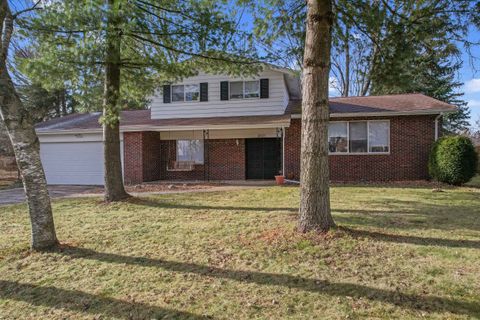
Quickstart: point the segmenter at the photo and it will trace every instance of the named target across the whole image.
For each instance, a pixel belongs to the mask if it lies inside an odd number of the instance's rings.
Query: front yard
[[[327,236],[295,234],[294,230],[298,200],[298,187],[275,187],[225,192],[169,195],[139,198],[128,203],[105,205],[95,198],[54,201],[54,208],[58,235],[63,244],[60,251],[40,254],[28,252],[29,224],[25,205],[0,207],[0,319],[107,319],[180,319],[187,318],[242,319],[397,318],[401,319],[480,318],[480,190],[474,187],[449,189],[434,193],[431,188],[373,187],[336,186],[332,190],[332,206],[339,228]]]

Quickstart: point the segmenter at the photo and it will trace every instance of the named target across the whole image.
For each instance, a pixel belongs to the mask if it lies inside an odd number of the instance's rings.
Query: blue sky
[[[463,64],[459,74],[459,80],[465,84],[460,90],[465,93],[464,100],[467,101],[471,111],[471,124],[480,119],[480,47],[478,46],[471,49],[473,55],[477,58],[472,60],[464,48],[462,56]],[[468,39],[473,42],[480,42],[480,31],[473,27],[469,31]]]

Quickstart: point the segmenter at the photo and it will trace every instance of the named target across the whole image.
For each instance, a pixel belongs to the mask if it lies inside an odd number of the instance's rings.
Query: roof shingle
[[[388,112],[403,112],[407,113],[412,112],[429,111],[448,112],[455,111],[457,108],[449,104],[421,94],[399,94],[395,95],[372,96],[340,97],[329,98],[330,109],[330,113],[336,114],[347,113],[365,113]],[[292,100],[287,108],[287,112],[291,114],[301,114],[301,100]]]
[[[385,114],[399,112],[405,113],[438,112],[451,112],[457,110],[454,106],[421,94],[403,94],[399,95],[375,96],[330,98],[330,113],[338,115],[345,114],[359,114],[372,113]],[[200,118],[176,119],[151,119],[150,110],[142,110],[122,111],[120,124],[122,128],[139,126],[164,128],[177,127],[202,127],[206,128],[225,125],[265,125],[272,126],[284,124],[289,121],[291,114],[301,114],[301,100],[291,100],[284,115],[260,116],[247,116]],[[101,112],[83,114],[76,114],[50,120],[36,125],[36,131],[41,132],[86,130],[101,130],[99,120]]]
[[[204,127],[206,128],[218,126],[233,125],[256,125],[281,126],[290,121],[290,115],[264,116],[223,117],[201,118],[175,119],[151,119],[150,110],[131,110],[129,111],[122,111],[120,123],[121,128],[140,126],[164,128],[177,127]],[[100,130],[101,126],[99,120],[101,113],[97,113],[81,114],[76,114],[40,123],[36,125],[37,132],[63,131],[84,130]]]

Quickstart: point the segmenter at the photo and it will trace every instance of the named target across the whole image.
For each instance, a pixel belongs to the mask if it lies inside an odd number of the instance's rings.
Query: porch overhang
[[[120,132],[134,132],[149,131],[166,132],[175,131],[220,130],[234,130],[257,129],[271,129],[289,127],[291,120],[290,115],[267,116],[218,117],[212,118],[169,119],[161,119],[153,120],[146,116],[140,117],[132,116],[126,117],[125,112],[120,124]],[[58,134],[102,133],[102,128],[98,121],[92,119],[85,125],[77,125],[59,127],[55,126],[51,127],[37,128],[37,134],[41,135]]]

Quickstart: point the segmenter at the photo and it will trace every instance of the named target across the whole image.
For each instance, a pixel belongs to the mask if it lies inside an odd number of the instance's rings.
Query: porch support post
[[[285,127],[282,127],[281,132],[282,130],[282,175],[284,176],[286,175],[285,170]]]

